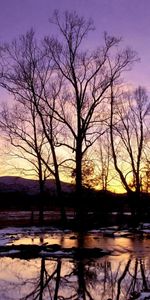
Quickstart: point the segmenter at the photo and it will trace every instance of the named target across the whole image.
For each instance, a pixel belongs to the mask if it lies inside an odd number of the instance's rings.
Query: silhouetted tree
[[[146,128],[145,124],[149,110],[149,104],[147,95],[145,90],[140,87],[133,93],[128,94],[124,93],[120,96],[118,101],[115,91],[115,88],[112,82],[111,91],[111,106],[110,129],[110,133],[112,152],[114,163],[115,168],[119,175],[122,183],[127,192],[132,206],[132,210],[136,210],[140,211],[140,204],[141,178],[141,168],[145,134]],[[129,182],[128,177],[131,177],[130,181]],[[125,162],[123,163],[123,157]],[[121,167],[122,163],[124,167]],[[116,145],[116,140],[117,142],[117,148]]]
[[[43,222],[43,207],[44,187],[45,181],[48,175],[47,169],[43,163],[43,160],[47,161],[48,165],[50,162],[50,153],[39,119],[32,102],[27,103],[22,101],[22,102],[15,103],[9,107],[7,105],[3,105],[0,117],[0,126],[3,136],[10,142],[13,147],[14,152],[8,153],[16,158],[23,160],[31,166],[28,170],[27,166],[25,172],[29,171],[29,173],[38,177],[39,183],[40,198],[39,209],[40,210],[39,221],[42,226]]]
[[[46,162],[42,155],[42,162],[55,178],[58,196],[61,197],[61,186],[59,168],[64,162],[59,162],[56,148],[67,149],[69,153],[67,159],[75,161],[76,191],[78,199],[82,196],[83,177],[82,174],[82,162],[87,151],[95,142],[99,136],[103,135],[106,130],[105,123],[109,116],[107,111],[108,97],[112,84],[120,78],[122,72],[127,69],[135,59],[135,53],[129,49],[118,51],[120,39],[104,34],[104,45],[94,51],[88,51],[83,48],[83,43],[88,34],[93,28],[93,23],[91,20],[87,21],[75,13],[65,13],[62,18],[56,10],[55,12],[52,21],[59,33],[59,38],[51,37],[46,37],[43,43],[39,45],[36,41],[32,30],[18,40],[14,40],[12,44],[4,46],[1,50],[1,85],[15,96],[17,102],[23,101],[27,103],[32,103],[40,120],[43,132],[50,148],[53,166]],[[84,204],[81,202],[78,212],[79,219],[82,220],[83,208]],[[62,217],[65,221],[65,212],[63,202],[61,206]]]
[[[103,128],[103,122],[106,117],[104,105],[112,81],[118,79],[121,73],[135,58],[135,54],[128,49],[116,54],[115,59],[115,66],[110,71],[109,64],[112,59],[114,62],[114,57],[110,52],[114,53],[120,41],[121,40],[114,37],[111,37],[106,34],[104,36],[104,46],[93,52],[83,50],[83,43],[88,34],[93,28],[93,23],[90,21],[86,21],[75,13],[65,13],[62,20],[57,10],[54,14],[52,21],[58,30],[61,39],[53,38],[45,38],[45,45],[47,53],[55,71],[62,80],[61,92],[58,100],[59,102],[57,108],[53,109],[57,118],[64,126],[65,133],[69,138],[63,142],[63,145],[74,152],[75,152],[75,164],[76,186],[76,190],[78,197],[81,197],[82,183],[82,161],[84,156],[87,151],[95,142],[99,136],[105,132],[105,128]],[[80,207],[80,213],[83,209]]]
[[[57,138],[57,134],[61,131],[57,127],[56,121],[53,117],[53,110],[48,110],[48,114],[44,115],[44,109],[41,104],[41,99],[45,101],[46,98],[52,99],[52,106],[55,106],[55,100],[53,94],[53,81],[51,82],[52,71],[50,67],[50,61],[47,59],[45,51],[38,45],[34,36],[34,32],[32,30],[25,35],[22,35],[18,40],[14,40],[11,45],[5,44],[2,50],[3,56],[1,63],[1,74],[2,72],[1,86],[8,90],[15,98],[16,103],[22,103],[29,112],[30,113],[34,111],[34,114],[37,115],[40,122],[41,130],[44,137],[44,143],[47,143],[51,153],[51,164],[47,160],[41,151],[40,154],[40,159],[50,173],[55,178],[57,194],[60,199],[61,197],[61,184],[60,180],[58,159],[56,153],[55,141]],[[61,206],[61,210],[62,220],[65,221],[66,217],[63,204],[60,200]],[[23,140],[23,135],[19,137]]]
[[[96,160],[95,158],[96,170],[96,172],[98,183],[99,184],[101,189],[105,191],[108,190],[109,185],[112,180],[116,175],[115,173],[114,175],[114,170],[112,154],[111,150],[111,146],[109,133],[108,129],[103,136],[102,134],[101,138],[100,136],[96,144],[95,151]]]

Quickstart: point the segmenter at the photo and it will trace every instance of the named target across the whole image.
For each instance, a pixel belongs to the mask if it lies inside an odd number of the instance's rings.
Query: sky
[[[62,13],[67,10],[70,11],[75,11],[81,16],[83,16],[87,19],[92,18],[95,25],[95,31],[90,34],[86,46],[93,48],[102,44],[102,39],[104,31],[106,31],[111,35],[122,37],[124,47],[125,46],[129,46],[137,52],[140,62],[135,64],[132,71],[128,73],[125,79],[128,83],[136,87],[139,85],[145,86],[150,94],[150,0],[0,0],[0,43],[6,41],[8,42],[20,35],[25,33],[32,28],[36,31],[37,37],[41,39],[46,35],[50,34],[55,34],[54,27],[50,24],[49,19],[53,14],[54,10],[57,9]],[[4,101],[5,94],[0,90],[0,101]]]
[[[52,15],[54,10],[57,9],[61,12],[68,11],[75,11],[80,15],[84,16],[87,19],[92,18],[94,22],[96,30],[90,35],[88,47],[89,46],[93,47],[101,44],[104,31],[106,31],[110,34],[117,36],[122,37],[124,45],[129,46],[139,54],[140,62],[135,65],[133,69],[128,75],[128,79],[134,86],[143,85],[147,87],[148,91],[150,91],[150,17],[150,0],[0,0],[0,41],[10,41],[14,38],[30,29],[32,27],[40,38],[48,34],[52,34],[54,29],[49,23],[49,19]]]

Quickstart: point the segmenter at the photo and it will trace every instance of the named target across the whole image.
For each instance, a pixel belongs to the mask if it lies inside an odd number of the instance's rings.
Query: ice
[[[1,257],[6,256],[10,256],[20,253],[20,250],[10,250],[8,251],[0,252],[0,255]]]
[[[140,296],[137,298],[135,299],[140,300],[146,300],[150,299],[150,291],[148,292],[141,292]]]

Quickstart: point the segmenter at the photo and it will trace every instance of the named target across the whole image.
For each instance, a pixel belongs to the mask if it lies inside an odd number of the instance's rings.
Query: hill
[[[12,176],[2,176],[4,177],[0,177],[0,192],[22,192],[26,193],[30,195],[38,194],[39,192],[39,184],[38,180],[24,178],[20,177]],[[55,185],[55,181],[54,179],[50,179],[46,181],[45,188],[48,191],[55,193],[56,190]],[[62,188],[63,192],[72,192],[74,189],[74,185],[69,183],[63,182],[62,183]]]

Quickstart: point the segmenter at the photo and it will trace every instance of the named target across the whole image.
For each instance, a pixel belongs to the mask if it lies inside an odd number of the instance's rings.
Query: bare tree
[[[119,175],[122,183],[127,192],[134,210],[139,208],[140,203],[139,200],[141,189],[141,168],[145,133],[146,128],[145,124],[147,117],[149,109],[149,104],[147,95],[145,90],[140,87],[136,89],[134,93],[124,93],[120,96],[119,101],[114,93],[114,88],[112,84],[111,89],[111,106],[110,129],[110,134],[112,151],[114,163],[115,168]],[[116,148],[116,141],[117,139],[117,146],[119,142],[119,147]]]
[[[104,135],[99,138],[96,144],[95,151],[96,163],[95,161],[96,166],[96,170],[98,183],[103,191],[107,191],[112,180],[116,174],[114,176],[114,169],[112,155],[111,151],[111,147],[110,138],[108,130],[107,130]]]
[[[56,119],[54,123],[53,110],[50,108],[45,116],[44,109],[39,100],[52,99],[51,103],[52,107],[55,105],[55,97],[51,94],[53,91],[53,79],[51,85],[51,78],[53,74],[51,67],[51,62],[46,57],[45,51],[39,47],[34,36],[34,32],[32,30],[25,35],[21,36],[18,40],[14,40],[11,45],[4,45],[2,52],[1,66],[2,68],[2,75],[1,86],[8,90],[15,98],[16,103],[22,103],[32,114],[32,120],[33,124],[36,114],[40,123],[41,129],[45,143],[49,144],[49,148],[51,153],[52,164],[49,164],[49,160],[45,159],[41,151],[39,158],[46,167],[52,176],[54,176],[56,184],[56,188],[58,197],[61,197],[61,185],[59,171],[59,165],[56,152],[55,144],[55,139],[57,139],[57,133],[61,131],[57,129]],[[61,203],[62,220],[66,219],[63,203]],[[38,139],[38,135],[35,129],[32,134],[36,135],[36,140]],[[19,137],[23,140],[23,134]],[[39,149],[35,152],[39,154]],[[36,144],[35,148],[39,147]]]
[[[53,67],[60,78],[62,77],[62,85],[59,97],[58,98],[58,106],[54,110],[56,119],[65,126],[65,133],[70,137],[68,141],[64,140],[62,144],[70,150],[75,153],[76,192],[81,198],[82,182],[82,161],[84,156],[87,151],[95,142],[99,136],[105,132],[105,128],[103,128],[103,122],[106,117],[106,112],[104,107],[106,96],[113,80],[119,79],[121,73],[135,58],[135,53],[134,53],[128,49],[122,52],[116,53],[115,62],[115,67],[110,70],[109,66],[111,59],[114,61],[114,57],[110,52],[115,52],[121,40],[114,37],[111,37],[106,34],[104,36],[104,46],[93,52],[83,50],[83,44],[85,39],[90,31],[93,30],[93,23],[90,21],[86,21],[75,13],[65,13],[62,20],[58,12],[56,11],[52,20],[58,30],[61,39],[51,38],[45,38],[45,45],[47,53],[53,64]]]
[[[93,28],[92,20],[88,21],[74,13],[65,13],[62,20],[57,10],[54,14],[52,21],[58,30],[60,39],[52,37],[48,37],[44,39],[44,47],[39,48],[32,31],[21,37],[19,41],[15,41],[10,45],[5,45],[2,54],[1,64],[2,70],[2,76],[1,85],[15,95],[17,101],[23,100],[27,102],[32,102],[39,116],[45,136],[50,146],[54,168],[49,169],[55,177],[58,195],[61,196],[61,187],[59,169],[59,165],[56,147],[63,147],[68,149],[69,153],[69,159],[73,160],[71,152],[75,154],[75,158],[76,190],[78,197],[81,197],[82,185],[82,163],[84,156],[89,148],[94,144],[98,137],[105,132],[104,122],[107,118],[106,107],[108,93],[113,82],[119,79],[121,74],[135,58],[135,53],[129,49],[121,51],[117,50],[121,39],[104,35],[104,45],[100,48],[92,52],[83,50],[83,43],[88,34]],[[80,219],[82,219],[83,204],[81,200],[81,206],[79,210]],[[62,204],[62,215],[66,216]]]
[[[45,181],[48,175],[47,169],[43,163],[43,161],[46,161],[46,165],[50,163],[50,151],[41,126],[38,116],[32,103],[27,104],[31,106],[26,106],[26,102],[14,103],[11,108],[6,105],[3,106],[1,113],[0,123],[0,127],[2,131],[2,135],[10,142],[13,147],[14,151],[14,155],[11,153],[12,156],[25,161],[31,166],[29,170],[30,174],[37,176],[39,181],[39,194],[40,198],[39,209],[40,213],[39,215],[39,219],[41,226],[43,223],[43,205],[44,187]]]

